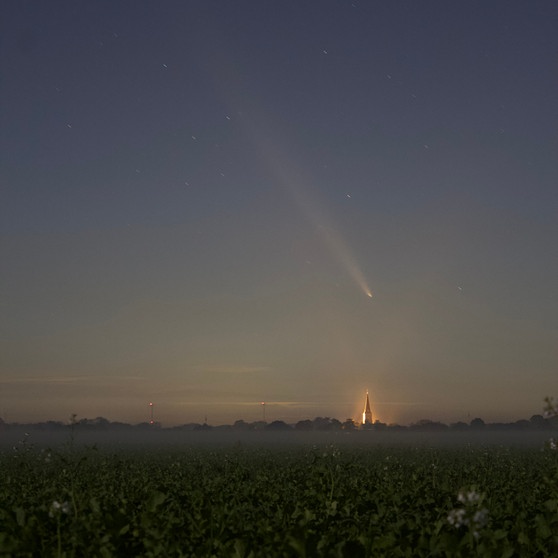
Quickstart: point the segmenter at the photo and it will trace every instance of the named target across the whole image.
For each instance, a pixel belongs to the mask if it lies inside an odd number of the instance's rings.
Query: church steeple
[[[362,424],[372,424],[372,413],[370,405],[368,390],[367,390],[366,394],[366,398],[364,410],[362,416]]]

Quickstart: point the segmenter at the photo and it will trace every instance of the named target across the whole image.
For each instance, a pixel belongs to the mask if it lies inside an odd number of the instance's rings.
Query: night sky
[[[261,420],[264,400],[267,420],[297,421],[318,416],[358,419],[368,388],[375,419],[406,424],[420,419],[510,421],[542,413],[544,397],[558,394],[558,3],[553,0],[299,1],[23,1],[3,2],[0,11],[0,416],[8,421],[67,420],[71,414],[137,423],[149,419],[149,401],[163,425],[208,421],[214,424]]]

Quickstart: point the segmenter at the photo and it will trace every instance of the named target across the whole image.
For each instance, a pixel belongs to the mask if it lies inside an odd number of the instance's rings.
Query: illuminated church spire
[[[364,410],[362,416],[362,424],[372,424],[372,413],[370,405],[368,390],[367,390],[366,394],[366,398]]]

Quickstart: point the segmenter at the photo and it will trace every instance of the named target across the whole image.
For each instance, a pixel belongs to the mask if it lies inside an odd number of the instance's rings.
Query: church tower
[[[362,424],[372,424],[372,413],[370,405],[368,390],[367,390],[366,394],[366,398],[364,410],[362,416]]]

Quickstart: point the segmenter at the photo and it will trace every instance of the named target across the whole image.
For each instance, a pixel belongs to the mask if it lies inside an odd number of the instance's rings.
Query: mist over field
[[[68,432],[48,432],[21,427],[0,433],[0,451],[7,452],[23,443],[41,448],[62,448],[72,446],[81,449],[94,446],[104,451],[131,450],[149,453],[158,451],[175,450],[187,452],[191,448],[249,448],[253,447],[274,448],[335,446],[341,448],[387,448],[391,447],[424,448],[460,448],[486,446],[542,448],[557,431],[553,430],[528,431],[514,430],[495,431],[435,432],[400,431],[392,432],[324,432],[222,431],[216,429],[209,431],[139,431],[120,432],[116,431],[98,432],[92,431]]]

